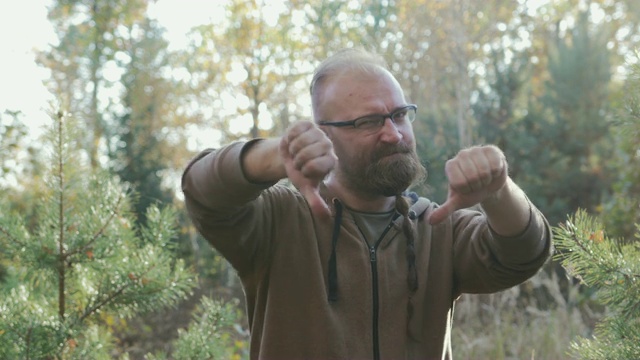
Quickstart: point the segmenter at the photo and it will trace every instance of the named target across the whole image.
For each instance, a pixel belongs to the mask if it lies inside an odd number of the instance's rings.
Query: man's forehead
[[[356,71],[346,71],[328,78],[325,87],[325,95],[332,93],[340,94],[339,96],[348,95],[344,93],[354,93],[350,95],[366,96],[381,89],[387,88],[394,91],[401,90],[395,78],[387,71],[372,72]]]
[[[389,103],[393,103],[394,106],[404,104],[404,94],[399,84],[392,74],[382,67],[378,67],[374,70],[359,68],[344,69],[325,78],[319,90],[315,95],[314,114],[316,121],[337,120],[343,120],[351,116],[361,116],[363,111],[376,112]]]

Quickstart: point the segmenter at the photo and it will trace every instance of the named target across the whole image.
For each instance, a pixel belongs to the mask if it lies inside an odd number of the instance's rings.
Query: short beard
[[[414,149],[406,144],[402,143],[394,146],[387,146],[376,149],[368,161],[362,158],[356,159],[357,164],[346,165],[342,168],[351,189],[356,191],[373,195],[394,196],[398,195],[408,189],[411,185],[426,179],[427,175],[427,171],[421,163]],[[385,157],[389,155],[394,155],[394,159]]]

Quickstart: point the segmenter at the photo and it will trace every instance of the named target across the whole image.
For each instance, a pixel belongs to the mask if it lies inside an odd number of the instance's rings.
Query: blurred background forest
[[[508,157],[512,177],[556,226],[580,208],[600,219],[611,236],[632,239],[640,214],[639,138],[622,127],[628,117],[630,68],[639,61],[637,50],[640,46],[640,3],[636,0],[520,0],[308,1],[234,0],[220,1],[219,13],[212,14],[210,23],[196,24],[187,36],[184,49],[169,48],[163,25],[149,14],[148,8],[160,0],[51,0],[47,14],[58,40],[33,55],[50,76],[45,84],[56,100],[51,105],[51,128],[60,123],[63,112],[74,119],[76,152],[73,161],[102,176],[114,177],[134,192],[130,209],[135,226],[146,227],[155,205],[176,207],[177,232],[172,244],[177,257],[195,273],[198,284],[167,309],[138,315],[102,319],[101,326],[116,339],[110,355],[139,358],[160,348],[171,353],[179,329],[186,327],[201,296],[236,301],[237,319],[226,327],[220,339],[238,359],[246,356],[247,326],[242,315],[242,291],[233,271],[195,231],[185,216],[179,185],[181,171],[198,150],[241,139],[279,135],[291,122],[310,119],[309,83],[315,64],[342,47],[361,46],[383,54],[411,102],[418,104],[418,116],[414,126],[420,155],[429,171],[429,184],[417,191],[438,202],[445,198],[444,162],[467,145],[489,143],[500,145]],[[566,275],[554,260],[540,274],[521,286],[496,295],[463,297],[457,307],[453,350],[458,358],[563,358],[574,336],[589,336],[604,309],[593,302],[593,292]],[[9,103],[0,115],[0,204],[21,216],[27,230],[37,227],[47,168],[51,166],[42,149],[48,142],[33,136],[22,111]],[[0,257],[0,291],[8,291],[17,266],[14,260]]]

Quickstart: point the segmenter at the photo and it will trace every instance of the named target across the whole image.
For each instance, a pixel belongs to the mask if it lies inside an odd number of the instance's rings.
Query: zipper
[[[377,268],[377,261],[376,252],[377,242],[374,246],[370,246],[369,250],[372,273],[372,288],[373,312],[372,316],[373,346],[373,356],[374,360],[380,360],[379,339],[378,319],[379,313],[379,302]]]
[[[391,229],[396,218],[395,216],[382,233],[376,242],[372,245],[369,244],[361,229],[358,227],[367,247],[368,247],[372,274],[372,306],[373,310],[372,317],[373,356],[373,360],[380,360],[379,335],[379,296],[378,283],[377,260],[377,248],[389,230]]]

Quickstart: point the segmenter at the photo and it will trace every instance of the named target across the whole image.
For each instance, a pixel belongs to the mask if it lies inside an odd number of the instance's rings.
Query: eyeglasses
[[[317,124],[321,125],[339,127],[352,127],[356,129],[367,130],[374,130],[383,127],[387,118],[390,118],[394,124],[399,125],[407,124],[413,122],[416,116],[417,106],[413,104],[410,104],[397,109],[387,114],[373,114],[360,117],[350,121],[341,121],[337,122],[321,121]]]

